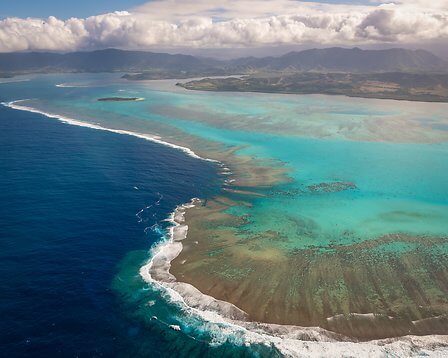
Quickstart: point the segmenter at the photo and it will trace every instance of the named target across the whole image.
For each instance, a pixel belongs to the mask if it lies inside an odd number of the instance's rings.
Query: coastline
[[[197,314],[209,321],[227,325],[231,328],[233,334],[243,332],[249,342],[268,342],[277,346],[285,354],[292,355],[307,352],[311,355],[328,354],[368,354],[380,356],[387,352],[401,351],[398,354],[411,355],[417,349],[423,349],[425,345],[445,347],[448,342],[446,336],[426,336],[422,337],[408,336],[390,339],[373,341],[366,343],[354,343],[350,340],[318,327],[312,328],[259,323],[244,320],[247,314],[230,303],[217,300],[210,296],[205,295],[191,285],[178,282],[169,271],[172,262],[182,251],[182,242],[187,236],[188,227],[185,223],[185,212],[199,203],[196,198],[190,203],[179,206],[168,220],[174,224],[169,234],[173,242],[169,240],[161,245],[148,264],[142,267],[144,278],[149,280],[153,284],[160,284],[169,290],[173,299],[189,307]],[[80,126],[122,134],[130,135],[180,150],[197,159],[219,162],[218,161],[201,157],[189,148],[180,146],[164,141],[159,137],[155,137],[140,133],[108,128],[40,111],[29,107],[17,105],[21,100],[2,104],[14,109],[41,114],[68,124]],[[158,279],[154,280],[149,270],[158,267],[154,273]]]
[[[206,92],[229,93],[243,93],[266,94],[291,95],[303,96],[304,95],[320,95],[325,96],[353,98],[370,99],[387,100],[404,102],[433,103],[448,103],[448,99],[418,99],[410,97],[406,98],[386,96],[373,96],[357,94],[346,94],[326,92],[304,92],[302,93],[290,91],[285,91],[251,90],[236,90],[208,89],[188,87],[181,85],[177,85],[184,89],[189,91]]]
[[[352,98],[379,99],[387,99],[399,101],[436,103],[448,103],[446,81],[441,83],[436,79],[426,78],[431,84],[411,86],[401,77],[413,76],[405,72],[392,72],[390,78],[385,78],[377,73],[364,74],[354,73],[313,73],[314,74],[300,72],[283,74],[274,72],[268,75],[254,75],[248,74],[237,77],[231,75],[220,78],[207,77],[200,79],[186,79],[186,81],[175,84],[187,90],[211,92],[256,93],[275,94],[306,95],[312,94],[335,96],[340,95]],[[418,82],[418,78],[413,78],[414,82]],[[346,85],[348,81],[352,87]]]

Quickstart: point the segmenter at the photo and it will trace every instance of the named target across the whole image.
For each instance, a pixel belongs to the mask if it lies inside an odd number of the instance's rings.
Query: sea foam
[[[94,124],[77,120],[60,115],[44,111],[23,105],[18,104],[27,101],[27,99],[19,100],[8,102],[2,102],[1,104],[7,107],[18,110],[26,111],[43,115],[49,118],[56,119],[64,123],[93,129],[106,131],[114,133],[133,136],[163,145],[172,148],[183,151],[186,154],[194,158],[214,162],[219,162],[212,159],[202,157],[198,155],[192,150],[190,148],[178,145],[162,140],[161,137],[153,135],[125,130],[115,129],[104,127],[98,124]]]

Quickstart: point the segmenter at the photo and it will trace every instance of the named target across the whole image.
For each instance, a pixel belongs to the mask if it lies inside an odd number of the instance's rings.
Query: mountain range
[[[251,57],[234,60],[231,64],[234,68],[249,69],[247,68],[273,70],[278,70],[330,72],[358,72],[362,73],[381,72],[410,71],[446,71],[448,68],[448,62],[427,51],[421,50],[411,50],[396,48],[384,50],[363,50],[359,48],[346,49],[344,48],[332,47],[334,48],[304,50],[299,52],[291,52],[279,57],[271,57],[257,58]]]
[[[197,57],[189,55],[160,53],[111,49],[88,52],[74,52],[65,54],[36,52],[20,53],[0,53],[0,74],[7,75],[24,73],[45,72],[123,72],[139,73],[156,74],[160,77],[200,75],[222,75],[227,74],[281,71],[282,72],[302,72],[306,71],[323,72],[342,72],[365,73],[390,72],[448,72],[448,62],[427,51],[421,50],[411,50],[396,48],[384,50],[364,50],[357,48],[342,48],[335,47],[323,49],[313,49],[296,52],[291,52],[279,57],[247,57],[230,60],[225,60]]]

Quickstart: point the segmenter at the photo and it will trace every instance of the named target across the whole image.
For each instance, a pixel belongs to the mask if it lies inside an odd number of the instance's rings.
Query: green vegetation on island
[[[33,73],[117,72],[125,79],[135,81],[144,80],[175,79],[187,80],[179,86],[194,90],[257,92],[302,94],[330,94],[372,98],[423,101],[448,102],[448,62],[427,51],[395,48],[382,50],[365,50],[358,48],[334,48],[312,49],[301,51],[293,51],[278,57],[247,57],[232,59],[214,59],[188,55],[109,49],[90,52],[75,52],[66,54],[33,52],[25,53],[0,53],[0,77],[9,77]],[[138,100],[114,98],[105,101]],[[209,77],[201,80],[191,79]]]
[[[402,72],[361,74],[355,73],[332,73],[301,72],[297,73],[274,73],[256,74],[242,77],[208,78],[177,84],[189,90],[216,91],[253,92],[304,94],[319,94],[342,95],[357,97],[404,100],[440,102],[448,102],[448,73],[406,73]]]

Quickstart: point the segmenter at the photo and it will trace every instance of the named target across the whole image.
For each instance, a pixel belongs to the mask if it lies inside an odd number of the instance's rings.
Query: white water
[[[216,160],[201,157],[189,148],[181,146],[162,140],[160,137],[141,133],[124,130],[108,128],[99,125],[81,121],[56,114],[51,113],[42,111],[35,108],[17,104],[28,100],[15,100],[17,101],[5,102],[0,103],[7,107],[18,110],[26,111],[43,115],[49,118],[56,119],[64,123],[84,127],[111,132],[119,134],[128,135],[136,137],[157,143],[169,147],[183,151],[186,154],[194,158],[208,161],[217,162]]]

